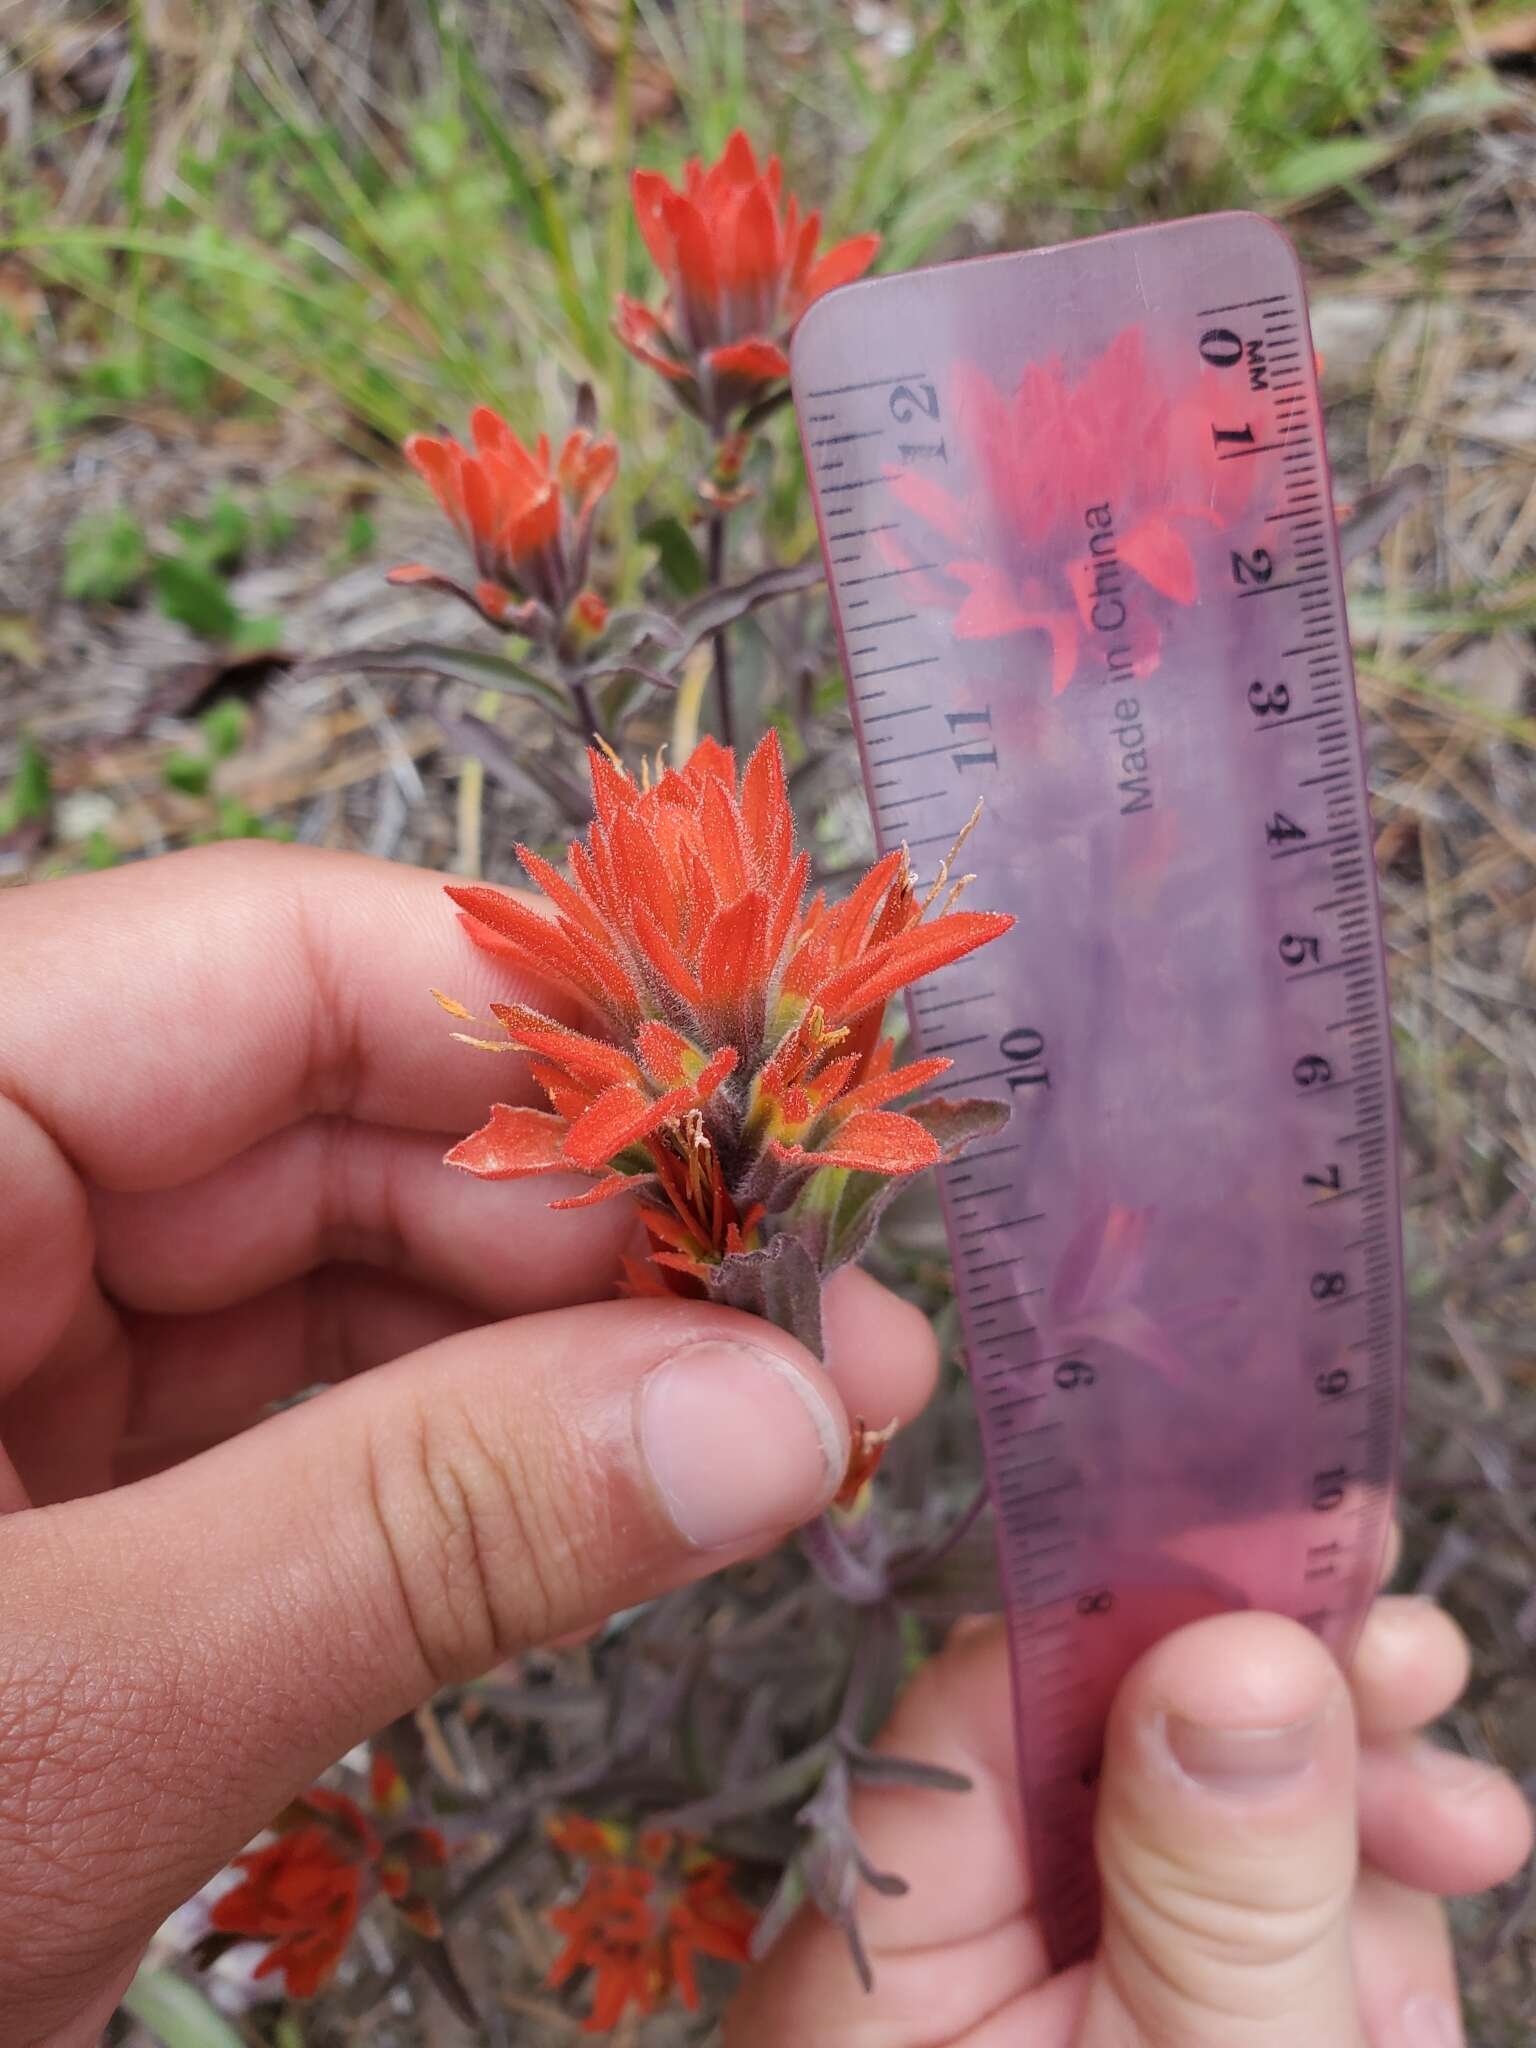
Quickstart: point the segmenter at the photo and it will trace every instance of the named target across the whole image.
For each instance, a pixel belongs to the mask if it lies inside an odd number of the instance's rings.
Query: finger
[[[1096,1829],[1106,1911],[1102,1947],[1083,2028],[1084,2048],[1107,2048],[1131,2038],[1197,2048],[1361,2048],[1348,1943],[1349,1904],[1356,1872],[1353,1720],[1348,1691],[1330,1655],[1304,1628],[1274,1616],[1248,1612],[1196,1622],[1159,1643],[1134,1666],[1115,1698],[1108,1729]]]
[[[1370,1870],[1363,1872],[1356,1892],[1353,1944],[1358,1999],[1366,2037],[1372,2048],[1464,2048],[1450,1939],[1444,1913],[1437,1901]]]
[[[618,1201],[579,1211],[551,1211],[549,1202],[587,1185],[574,1175],[495,1183],[476,1181],[442,1164],[451,1136],[404,1131],[332,1118],[311,1118],[273,1134],[216,1169],[177,1187],[136,1195],[102,1193],[93,1198],[98,1272],[113,1298],[135,1309],[176,1315],[211,1310],[256,1296],[331,1261],[361,1262],[389,1270],[502,1317],[601,1298],[612,1291],[635,1229],[632,1205]]]
[[[443,899],[441,877],[355,856],[250,843],[185,852],[103,876],[73,877],[0,896],[0,957],[7,963],[7,1001],[0,1009],[0,1300],[0,1395],[57,1345],[87,1284],[93,1247],[80,1178],[114,1190],[152,1190],[203,1174],[283,1125],[317,1112],[412,1128],[467,1131],[484,1118],[490,1100],[527,1096],[522,1060],[493,1058],[454,1043],[428,991],[444,985],[479,1012],[493,995],[531,998],[559,1016],[567,1006],[466,943]],[[60,1057],[61,1018],[75,1046],[98,1049],[91,1059]]]
[[[1414,1596],[1380,1596],[1367,1618],[1348,1673],[1362,1743],[1398,1736],[1430,1723],[1448,1709],[1464,1690],[1470,1673],[1470,1649],[1456,1622],[1433,1602]]]
[[[71,1944],[96,1942],[104,1925],[138,1941],[328,1761],[438,1687],[753,1550],[826,1504],[845,1469],[848,1428],[830,1381],[792,1340],[765,1324],[710,1305],[637,1301],[574,1309],[471,1332],[334,1390],[152,1480],[61,1508],[19,1513],[0,1525],[0,1697],[6,1698],[7,1766],[0,1770],[0,2012],[26,1957],[29,1980],[60,1981],[60,2011],[68,2011]],[[73,1911],[62,1918],[45,1901],[67,1889]]]
[[[201,1173],[297,1118],[318,1112],[425,1130],[467,1130],[521,1073],[521,1060],[480,1055],[453,1041],[429,991],[444,986],[479,1013],[492,996],[507,1001],[517,976],[465,941],[437,874],[322,849],[245,843],[197,849],[101,876],[75,877],[12,893],[0,908],[0,951],[27,966],[0,1021],[0,1093],[12,1092],[93,1181],[121,1190],[168,1186]],[[88,1069],[58,1056],[59,1019],[67,1017],[74,1043],[111,1047],[111,1057]],[[521,993],[550,1009],[553,995],[525,986]]]
[[[928,1317],[856,1267],[844,1266],[833,1275],[823,1291],[823,1337],[827,1369],[837,1387],[849,1415],[879,1429],[892,1421],[904,1425],[921,1412],[931,1396],[938,1373],[937,1341]]]
[[[1523,1865],[1532,1848],[1531,1810],[1517,1785],[1502,1771],[1413,1735],[1363,1750],[1358,1781],[1359,1821],[1363,1856],[1399,1882],[1443,1897],[1475,1893],[1507,1879]]]
[[[883,1751],[958,1771],[971,1780],[971,1791],[958,1795],[896,1784],[859,1792],[853,1804],[853,1823],[870,1864],[906,1880],[904,1896],[886,1896],[864,1887],[856,1899],[860,1931],[875,1973],[872,1992],[860,1987],[842,1934],[811,1910],[803,1913],[741,1990],[726,2035],[731,2048],[844,2048],[912,2048],[956,2040],[1044,1977],[1047,1965],[1037,1926],[1028,1914],[1028,1885],[1018,1807],[1006,1641],[1000,1628],[966,1632],[915,1677],[878,1744]],[[1066,2044],[1064,2031],[1038,2036],[1038,2048]]]
[[[323,1384],[334,1384],[485,1323],[483,1314],[433,1290],[358,1266],[334,1265],[270,1291],[253,1301],[195,1316],[127,1316],[126,1327],[135,1354],[134,1397],[124,1422],[124,1449],[128,1459],[185,1456],[189,1446],[208,1447],[260,1420],[267,1407]],[[156,1465],[143,1461],[138,1472],[121,1476],[144,1476]]]
[[[119,1480],[146,1476],[194,1449],[207,1448],[258,1420],[267,1406],[323,1383],[335,1383],[483,1323],[484,1316],[448,1295],[365,1268],[336,1264],[271,1290],[250,1302],[202,1314],[127,1317],[127,1329],[136,1359],[135,1398],[125,1420]],[[846,1267],[828,1283],[824,1296],[825,1367],[850,1415],[879,1413],[906,1422],[919,1412],[931,1392],[936,1365],[935,1341],[926,1318],[862,1271]],[[18,1432],[16,1448],[24,1459],[27,1445]]]

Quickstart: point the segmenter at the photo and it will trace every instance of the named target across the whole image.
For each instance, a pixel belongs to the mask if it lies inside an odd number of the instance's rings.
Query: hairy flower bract
[[[595,510],[618,474],[618,450],[612,438],[574,427],[553,459],[547,434],[527,448],[499,414],[483,405],[470,415],[471,448],[448,436],[412,435],[403,444],[406,457],[427,483],[470,552],[478,579],[471,590],[421,564],[406,564],[389,572],[392,583],[424,583],[458,595],[492,622],[548,638],[562,631],[589,639],[601,630],[607,613],[596,593],[585,588]]]
[[[680,190],[658,172],[636,171],[633,180],[634,209],[645,245],[668,285],[668,297],[660,313],[629,297],[619,298],[615,329],[626,348],[677,386],[679,395],[717,429],[733,411],[788,374],[787,339],[804,308],[825,291],[863,275],[880,245],[877,234],[855,235],[817,257],[821,218],[782,190],[782,170],[777,156],[760,166],[747,136],[737,129],[716,162],[706,167],[695,158],[686,165]]]
[[[586,839],[571,846],[566,875],[526,847],[519,856],[554,916],[489,886],[449,888],[474,942],[521,972],[565,987],[593,1014],[594,1029],[576,1029],[520,1002],[491,1005],[503,1039],[470,1041],[526,1054],[550,1108],[496,1105],[487,1124],[448,1152],[447,1162],[490,1180],[574,1170],[593,1184],[553,1206],[578,1206],[626,1193],[639,1197],[656,1271],[632,1267],[631,1282],[751,1305],[742,1262],[789,1239],[820,1274],[863,1249],[886,1183],[934,1164],[1007,1115],[1002,1104],[925,1101],[902,1113],[890,1104],[929,1087],[951,1064],[940,1056],[898,1068],[881,1020],[889,996],[1006,932],[1013,920],[998,913],[957,909],[947,870],[920,896],[904,848],[883,856],[840,903],[808,893],[809,855],[797,853],[779,743],[770,732],[738,778],[732,753],[706,739],[685,765],[639,784],[600,751],[590,756],[596,818]]]

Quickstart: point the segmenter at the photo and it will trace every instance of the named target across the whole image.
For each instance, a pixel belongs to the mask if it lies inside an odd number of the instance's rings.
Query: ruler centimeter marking
[[[1113,1684],[1140,1646],[1193,1613],[1247,1603],[1288,1608],[1344,1655],[1373,1590],[1390,1507],[1401,1372],[1401,1266],[1388,1025],[1350,655],[1300,278],[1280,237],[1250,216],[1222,217],[848,288],[808,315],[795,348],[795,381],[849,689],[881,847],[904,843],[927,875],[985,795],[988,808],[973,841],[977,902],[1020,916],[1015,935],[910,991],[915,1044],[956,1062],[929,1094],[1005,1094],[1016,1110],[1006,1145],[979,1149],[941,1177],[999,1534],[1032,1852],[1052,1956],[1064,1963],[1091,1950],[1099,1921],[1090,1832],[1104,1715]],[[1289,1073],[1258,1089],[1238,1062],[1231,1150],[1273,1143],[1295,1185],[1269,1195],[1295,1271],[1263,1271],[1264,1286],[1288,1288],[1284,1337],[1262,1364],[1220,1360],[1207,1333],[1124,1352],[1137,1307],[1128,1240],[1183,1201],[1173,1127],[1160,1203],[1109,1184],[1104,1247],[1085,1249],[1071,1172],[1105,1175],[1086,1128],[1105,1109],[1071,1106],[1098,1078],[1071,1045],[1092,1035],[1103,995],[1061,968],[1053,1002],[1030,948],[1051,920],[1027,843],[1040,817],[1039,863],[1121,862],[1090,908],[1111,947],[1156,940],[1219,980],[1222,961],[1187,937],[1200,906],[1163,931],[1146,911],[1146,868],[1160,858],[1150,816],[1077,834],[1075,820],[1048,816],[1054,785],[1038,763],[1101,684],[1074,678],[1053,701],[1041,641],[957,631],[962,591],[934,596],[952,561],[1001,541],[969,584],[1031,578],[995,501],[951,519],[926,479],[955,475],[968,422],[967,347],[1004,358],[998,333],[1018,335],[1012,377],[1076,349],[1084,369],[1138,308],[1148,334],[1202,371],[1201,394],[1249,400],[1192,427],[1215,436],[1211,473],[1250,480],[1207,562],[1231,572],[1199,606],[1163,605],[1155,673],[1114,672],[1161,783],[1165,840],[1208,838],[1212,855],[1236,862],[1231,789],[1262,798],[1263,840],[1240,854],[1248,891],[1225,928],[1241,942],[1241,1002]],[[1180,1342],[1203,1349],[1211,1449],[1160,1453],[1156,1432],[1201,1405],[1176,1379]],[[1101,1283],[1117,1255],[1125,1266],[1111,1308],[1073,1320],[1068,1270]],[[1261,1515],[1226,1497],[1236,1473],[1263,1458],[1280,1465]],[[1196,762],[1207,745],[1225,783],[1207,818]],[[881,337],[898,327],[919,345],[870,375]],[[1122,1471],[1144,1495],[1135,1527],[1108,1497]],[[1257,1448],[1241,1395],[1244,1371],[1272,1430]],[[1244,1296],[1235,1290],[1191,1315],[1239,1325]],[[1009,837],[1008,796],[1027,784],[1036,805]],[[1134,1020],[1123,1018],[1113,1055],[1134,1076]],[[1233,1577],[1222,1578],[1222,1516],[1235,1516]],[[829,463],[857,449],[857,474],[823,482]],[[1119,516],[1114,479],[1084,482]],[[1161,242],[1171,282],[1147,297]],[[1061,1172],[1031,1175],[1040,1148]],[[1203,1016],[1190,1041],[1217,1041]]]

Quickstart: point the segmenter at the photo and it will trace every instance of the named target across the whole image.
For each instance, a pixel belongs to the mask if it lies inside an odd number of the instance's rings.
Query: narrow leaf
[[[871,1750],[848,1737],[843,1737],[841,1746],[856,1780],[872,1784],[901,1784],[953,1792],[966,1792],[972,1789],[972,1780],[964,1774],[941,1766]]]
[[[120,2004],[166,2048],[244,2048],[242,2038],[199,1989],[171,1970],[141,1968],[124,1993]]]
[[[824,569],[818,551],[795,563],[776,566],[734,585],[711,591],[683,609],[676,622],[687,646],[728,625],[764,603],[816,587],[824,581]]]
[[[1010,1110],[1008,1103],[991,1098],[971,1098],[955,1099],[935,1098],[915,1104],[907,1112],[934,1136],[940,1145],[946,1162],[958,1157],[966,1147],[980,1138],[996,1136],[1009,1122]]]
[[[762,1251],[732,1254],[712,1269],[709,1290],[711,1299],[759,1316],[795,1337],[817,1358],[822,1357],[821,1275],[813,1258],[796,1237],[782,1233]]]
[[[307,659],[299,672],[304,676],[351,671],[366,673],[427,673],[497,691],[531,698],[569,722],[571,703],[563,689],[528,666],[505,656],[421,639],[385,648],[341,650]]]

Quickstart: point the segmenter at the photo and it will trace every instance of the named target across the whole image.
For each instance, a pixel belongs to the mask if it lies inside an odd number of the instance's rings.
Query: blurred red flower
[[[639,170],[633,177],[633,198],[641,235],[669,290],[661,312],[622,295],[617,303],[616,332],[629,351],[674,383],[683,399],[717,429],[789,370],[786,347],[790,331],[807,306],[825,291],[864,274],[880,245],[876,234],[857,235],[816,256],[821,220],[815,211],[803,215],[795,195],[783,195],[781,165],[776,156],[760,167],[750,142],[738,128],[714,165],[689,160],[679,191],[660,173]]]
[[[355,1930],[362,1902],[363,1872],[356,1853],[346,1848],[331,1828],[317,1822],[292,1828],[268,1846],[235,1858],[235,1865],[247,1873],[242,1883],[216,1900],[210,1916],[214,1930],[272,1944],[253,1974],[258,1978],[281,1971],[289,1996],[311,1998],[329,1981]],[[358,1824],[378,1846],[360,1809],[352,1807]]]
[[[471,939],[521,971],[570,988],[600,1019],[599,1032],[578,1031],[520,1003],[491,1005],[505,1039],[469,1042],[527,1054],[551,1109],[496,1105],[487,1124],[448,1152],[448,1162],[489,1180],[566,1170],[594,1176],[594,1186],[553,1206],[571,1208],[629,1192],[639,1196],[656,1263],[677,1291],[698,1292],[722,1262],[806,1217],[830,1175],[903,1176],[939,1162],[945,1146],[924,1119],[885,1106],[935,1080],[951,1062],[928,1058],[893,1071],[894,1045],[879,1030],[891,994],[1004,933],[1008,916],[953,909],[946,874],[920,899],[904,851],[885,855],[842,903],[806,898],[809,856],[797,854],[778,738],[769,733],[738,780],[731,752],[706,739],[684,766],[638,786],[605,754],[590,755],[596,817],[586,840],[570,847],[569,878],[524,847],[522,865],[552,904],[553,918],[487,886],[450,887]]]
[[[550,1923],[566,1940],[545,1981],[554,1989],[585,1969],[592,1977],[592,2005],[583,2031],[596,2034],[612,2029],[632,2004],[642,2015],[656,2012],[675,1994],[690,2011],[700,2004],[694,1961],[701,1954],[739,1965],[747,1960],[756,1915],[731,1889],[732,1866],[661,1831],[651,1830],[632,1845],[628,1830],[569,1817],[550,1823],[550,1838],[563,1853],[590,1866],[576,1898],[551,1910]]]
[[[350,1941],[363,1906],[381,1893],[416,1932],[432,1939],[443,1932],[431,1894],[449,1860],[449,1847],[437,1827],[408,1821],[413,1795],[387,1753],[376,1749],[370,1768],[370,1804],[381,1822],[409,1822],[382,1837],[368,1813],[352,1798],[321,1786],[310,1786],[274,1824],[276,1840],[233,1860],[245,1879],[215,1900],[209,1916],[213,1932],[272,1944],[253,1972],[257,1979],[281,1971],[289,1997],[312,1998],[329,1982]]]
[[[471,416],[472,450],[449,436],[412,435],[403,446],[407,458],[427,483],[473,557],[478,580],[471,590],[419,562],[391,569],[390,582],[425,584],[455,593],[495,623],[549,636],[574,631],[585,643],[602,631],[607,609],[595,592],[585,588],[595,509],[616,478],[619,458],[614,439],[575,427],[553,461],[547,434],[527,449],[497,412],[481,405]]]
[[[1066,689],[1084,657],[1086,634],[1104,632],[1107,615],[1123,619],[1114,636],[1128,645],[1137,673],[1155,666],[1160,638],[1152,604],[1135,605],[1131,593],[1137,581],[1152,598],[1187,607],[1199,595],[1191,532],[1222,527],[1250,496],[1252,464],[1220,460],[1209,421],[1222,415],[1216,371],[1205,370],[1185,392],[1170,394],[1148,361],[1142,330],[1132,326],[1072,379],[1057,361],[1030,364],[1011,395],[1002,393],[973,365],[956,370],[953,441],[974,466],[972,488],[953,490],[916,468],[892,476],[891,493],[931,529],[946,558],[938,566],[960,593],[929,586],[932,600],[956,605],[953,630],[959,638],[987,639],[1019,632],[1042,633],[1050,643],[1052,692]],[[1108,592],[1124,612],[1101,607]]]

